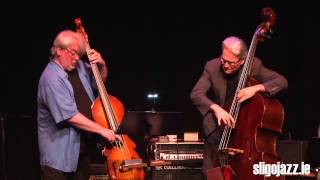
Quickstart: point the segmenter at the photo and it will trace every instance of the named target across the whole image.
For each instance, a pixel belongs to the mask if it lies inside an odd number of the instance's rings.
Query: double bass
[[[231,102],[226,105],[225,108],[234,119],[235,123],[230,127],[225,126],[222,135],[218,149],[218,157],[220,166],[213,169],[206,175],[213,177],[219,177],[222,179],[253,180],[272,179],[283,179],[283,176],[277,177],[273,176],[269,177],[265,177],[262,175],[255,175],[253,172],[253,165],[261,162],[265,162],[265,164],[276,164],[277,162],[281,162],[281,158],[277,155],[276,147],[277,135],[281,133],[284,120],[284,109],[280,102],[276,99],[267,97],[261,93],[257,93],[256,95],[246,101],[239,103],[235,95]],[[251,77],[251,69],[253,62],[256,48],[259,41],[263,41],[271,30],[271,28],[275,23],[276,17],[274,11],[270,8],[264,8],[262,11],[262,15],[267,19],[258,26],[253,36],[247,56],[240,75],[236,92],[245,87],[260,84],[255,79]]]
[[[116,141],[108,146],[106,145],[103,153],[106,158],[106,164],[109,175],[112,180],[143,180],[145,176],[143,168],[139,167],[134,167],[126,169],[122,168],[124,162],[131,161],[139,163],[141,159],[138,154],[135,150],[136,145],[128,136],[124,134],[120,135],[121,141]],[[90,63],[92,70],[98,89],[99,93],[99,97],[95,100],[92,106],[92,114],[93,118],[96,122],[104,127],[112,129],[116,133],[124,115],[124,109],[123,105],[115,96],[109,95],[105,86],[98,68],[97,64],[93,63]],[[84,39],[86,43],[86,52],[89,53],[90,47],[88,37],[81,22],[80,18],[76,18],[75,21],[76,26],[76,30]]]

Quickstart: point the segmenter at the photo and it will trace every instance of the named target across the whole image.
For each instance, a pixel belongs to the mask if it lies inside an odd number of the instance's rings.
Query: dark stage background
[[[180,127],[185,131],[201,131],[201,116],[192,104],[189,97],[189,93],[201,74],[206,61],[220,55],[220,43],[226,37],[232,35],[241,36],[249,45],[255,29],[262,21],[260,14],[262,8],[269,6],[275,10],[277,19],[271,39],[259,44],[255,55],[261,58],[266,66],[284,75],[289,80],[289,88],[276,96],[284,106],[286,112],[283,133],[278,139],[291,139],[306,140],[316,135],[319,122],[316,100],[319,99],[316,77],[318,56],[319,50],[319,28],[315,27],[318,20],[317,11],[298,2],[291,4],[287,1],[269,1],[255,1],[251,4],[214,3],[210,5],[184,4],[177,6],[161,4],[127,5],[116,6],[107,3],[103,5],[95,4],[85,4],[77,6],[66,6],[54,7],[49,5],[42,8],[27,8],[20,10],[14,8],[4,16],[5,31],[3,35],[6,40],[6,51],[2,53],[6,59],[1,59],[1,97],[0,110],[2,122],[2,138],[1,151],[2,155],[1,174],[6,173],[8,179],[39,179],[38,153],[36,129],[36,93],[38,80],[48,61],[49,50],[56,34],[63,29],[74,29],[74,18],[81,17],[89,38],[91,47],[102,53],[108,65],[109,74],[106,86],[110,94],[119,98],[124,105],[126,110],[151,110],[152,102],[145,97],[149,93],[159,93],[159,98],[156,103],[156,111],[174,111],[184,112],[184,117]]]

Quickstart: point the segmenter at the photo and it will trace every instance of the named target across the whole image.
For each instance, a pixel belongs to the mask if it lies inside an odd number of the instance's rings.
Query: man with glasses
[[[221,132],[216,129],[222,124],[230,127],[235,120],[233,118],[227,111],[222,108],[225,104],[231,100],[235,94],[242,65],[244,64],[248,50],[244,41],[238,37],[230,36],[225,39],[222,43],[222,53],[220,57],[211,60],[206,63],[204,70],[200,78],[192,90],[190,96],[193,103],[198,109],[203,116],[203,125],[205,137],[203,169],[204,176],[206,174],[207,170],[213,167],[215,167],[214,162],[217,158],[216,152],[219,142],[220,142]],[[262,84],[252,86],[242,89],[236,94],[238,102],[242,102],[254,96],[258,92],[263,92],[270,96],[274,95],[281,90],[287,88],[288,83],[285,77],[263,66],[262,61],[255,57],[252,68],[252,76]]]
[[[41,176],[41,180],[69,180],[73,179],[82,180],[86,180],[89,178],[88,139],[87,132],[98,134],[107,140],[113,142],[118,136],[111,130],[103,127],[92,120],[91,110],[90,106],[95,98],[92,87],[93,80],[89,64],[79,58],[86,53],[86,42],[80,35],[75,32],[68,30],[64,30],[57,35],[53,43],[51,50],[51,57],[40,78],[38,86],[37,103],[38,141],[40,154]],[[90,49],[87,55],[90,63],[97,63],[104,81],[106,80],[107,72],[105,61],[97,51]]]

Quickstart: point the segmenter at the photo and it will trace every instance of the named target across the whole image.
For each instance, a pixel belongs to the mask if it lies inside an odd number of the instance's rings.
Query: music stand
[[[148,142],[149,138],[155,136],[171,134],[181,134],[182,132],[181,123],[182,125],[183,112],[169,112],[147,111],[127,111],[125,114],[117,132],[119,134],[126,134],[137,144],[136,149],[138,153],[142,159],[147,159],[147,150],[145,147],[149,146]]]
[[[138,135],[142,135],[142,134],[150,136],[155,136],[171,134],[181,134],[182,130],[181,126],[183,117],[183,112],[169,112],[149,111],[128,111],[125,115],[121,124],[119,128],[118,133],[123,134],[134,135],[134,136]]]

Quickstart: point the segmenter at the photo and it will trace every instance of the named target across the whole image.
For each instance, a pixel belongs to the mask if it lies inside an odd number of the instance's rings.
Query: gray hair
[[[246,43],[241,39],[237,37],[233,36],[230,36],[223,40],[222,44],[222,48],[226,48],[227,49],[240,59],[244,59],[246,56],[248,52],[248,49]]]
[[[59,33],[54,40],[53,44],[51,48],[51,56],[54,57],[56,56],[56,48],[58,47],[64,49],[69,47],[74,44],[75,44],[78,46],[80,55],[84,55],[86,52],[86,43],[85,41],[80,35],[73,31],[69,30],[64,30]]]

